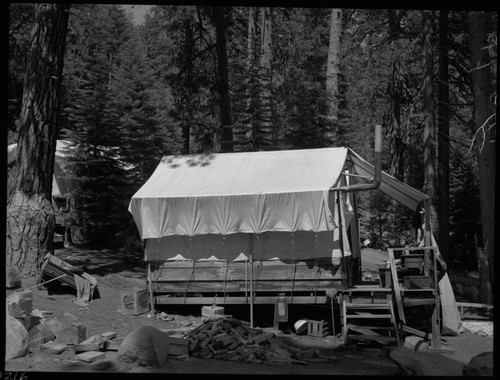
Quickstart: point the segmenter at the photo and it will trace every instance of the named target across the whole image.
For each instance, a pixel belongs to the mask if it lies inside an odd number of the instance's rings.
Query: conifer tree
[[[124,193],[122,189],[126,184],[124,166],[118,161],[119,155],[120,137],[116,118],[111,109],[110,84],[113,65],[120,46],[129,37],[128,33],[131,23],[121,8],[115,5],[80,5],[77,11],[77,17],[72,17],[70,41],[68,52],[65,112],[66,124],[61,137],[69,141],[67,164],[70,174],[70,179],[74,185],[73,193],[75,207],[72,211],[73,223],[88,228],[88,238],[112,244],[114,235],[126,217]]]

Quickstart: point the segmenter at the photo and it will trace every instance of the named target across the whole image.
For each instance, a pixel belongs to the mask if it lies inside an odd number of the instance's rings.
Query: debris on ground
[[[164,312],[162,312],[158,314],[154,317],[157,319],[168,322],[174,320],[174,317]]]
[[[40,281],[42,281],[41,285],[56,280],[67,285],[68,285],[77,291],[77,299],[76,303],[80,305],[84,308],[88,308],[88,303],[92,302],[97,286],[97,282],[96,278],[86,273],[81,269],[74,266],[64,261],[49,253],[44,258],[41,269],[42,271]]]
[[[183,338],[189,340],[189,354],[194,357],[255,363],[276,364],[306,364],[310,361],[325,361],[334,362],[338,360],[336,357],[320,355],[319,350],[303,350],[280,340],[274,333],[252,328],[247,322],[232,318],[220,318],[207,320]]]

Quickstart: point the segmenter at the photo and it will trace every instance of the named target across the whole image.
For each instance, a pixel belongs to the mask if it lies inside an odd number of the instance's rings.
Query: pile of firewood
[[[311,361],[337,361],[338,358],[320,355],[319,350],[304,350],[284,342],[271,332],[264,332],[263,330],[251,328],[247,322],[232,318],[225,317],[206,321],[183,338],[189,340],[189,354],[194,357],[209,358],[234,361],[257,363],[265,363],[306,364]]]

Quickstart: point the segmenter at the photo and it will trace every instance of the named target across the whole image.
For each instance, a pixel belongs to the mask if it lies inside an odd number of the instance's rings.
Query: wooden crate
[[[127,314],[137,315],[142,314],[150,310],[149,300],[149,296],[147,288],[135,288],[131,291],[121,291],[121,299],[122,311]]]
[[[308,335],[318,337],[324,337],[329,335],[328,325],[327,321],[323,320],[317,321],[312,320],[308,320],[307,324],[308,330]]]

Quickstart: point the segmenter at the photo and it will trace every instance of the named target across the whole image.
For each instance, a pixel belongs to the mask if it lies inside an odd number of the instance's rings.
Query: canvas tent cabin
[[[129,208],[138,227],[141,238],[145,240],[145,260],[153,266],[155,303],[212,303],[216,294],[223,298],[225,303],[248,303],[250,290],[256,291],[255,303],[273,303],[276,292],[287,292],[295,303],[324,303],[326,289],[339,287],[349,279],[342,273],[341,258],[360,254],[359,245],[350,247],[348,235],[353,229],[344,230],[343,238],[339,234],[339,213],[343,213],[344,226],[355,222],[347,197],[338,198],[331,188],[340,180],[348,150],[344,148],[262,152],[165,157],[150,178],[131,200]],[[343,204],[341,211],[335,204]]]
[[[212,304],[216,295],[219,303],[249,303],[249,293],[254,294],[253,303],[274,303],[278,293],[285,293],[291,303],[325,303],[329,290],[353,287],[359,280],[360,274],[358,270],[361,254],[355,192],[337,190],[353,182],[356,176],[374,177],[375,168],[349,148],[323,148],[316,149],[231,153],[164,157],[151,177],[131,199],[129,207],[145,245],[145,260],[151,267],[152,290],[156,304]],[[382,172],[380,190],[413,210],[429,197]]]

